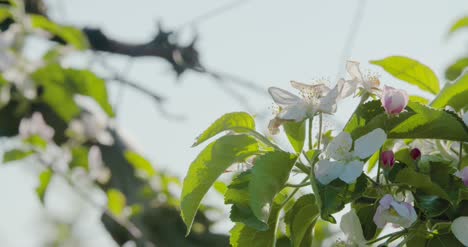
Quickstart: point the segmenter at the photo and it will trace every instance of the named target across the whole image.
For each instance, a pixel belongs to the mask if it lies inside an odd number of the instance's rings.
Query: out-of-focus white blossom
[[[82,141],[90,140],[98,142],[105,145],[112,145],[114,141],[109,129],[111,125],[111,121],[106,114],[92,98],[85,96],[75,95],[75,101],[83,110],[79,118],[71,121],[69,127],[68,132],[74,137]]]
[[[41,113],[39,112],[34,112],[31,117],[32,118],[23,118],[20,123],[19,128],[19,135],[24,139],[25,139],[34,135],[40,136],[43,139],[47,141],[51,141],[54,135],[54,129],[48,125],[47,124],[44,119]]]

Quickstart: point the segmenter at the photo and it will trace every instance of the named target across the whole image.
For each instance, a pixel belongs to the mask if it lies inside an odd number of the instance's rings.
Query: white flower
[[[319,182],[326,185],[337,178],[349,184],[354,183],[358,177],[362,174],[362,169],[365,163],[361,160],[368,158],[382,146],[387,137],[385,133],[382,129],[378,128],[361,137],[354,142],[354,150],[351,151],[353,141],[350,134],[346,132],[342,132],[330,142],[325,151],[325,159],[320,160],[315,167],[315,174]]]
[[[284,120],[291,120],[299,122],[307,118],[311,118],[316,114],[320,112],[328,114],[332,114],[336,112],[336,102],[342,98],[342,91],[344,87],[344,81],[340,80],[334,88],[332,89],[323,84],[308,85],[294,81],[290,82],[293,87],[300,91],[301,97],[300,97],[280,88],[270,87],[268,90],[274,101],[281,109],[276,118]]]
[[[10,49],[11,49],[17,38],[20,31],[20,27],[17,25],[12,25],[9,29],[1,33],[0,38],[0,71],[3,72],[8,69],[15,65],[16,61],[15,55],[13,53]]]
[[[468,246],[468,217],[466,216],[463,216],[459,217],[453,221],[451,226],[451,230],[453,234],[464,246]]]
[[[378,228],[382,228],[388,223],[392,223],[396,226],[399,226],[407,228],[411,226],[417,219],[417,215],[415,210],[411,204],[407,202],[400,202],[395,200],[392,195],[386,194],[380,201],[377,209],[373,219]]]
[[[364,237],[363,232],[361,225],[361,223],[355,211],[355,209],[351,209],[348,213],[344,214],[341,219],[340,226],[341,229],[345,235],[347,239],[345,243],[345,246],[355,246],[362,247],[367,246],[366,241]]]
[[[108,129],[110,125],[110,121],[106,114],[92,98],[84,96],[79,95],[75,95],[75,101],[83,110],[79,119],[76,119],[70,122],[69,131],[72,135],[82,141],[91,140],[95,140],[102,144],[107,145],[112,145],[114,141],[112,136]]]
[[[52,140],[52,139],[54,135],[54,129],[48,125],[47,124],[44,119],[41,113],[39,112],[34,112],[31,117],[32,118],[23,118],[20,123],[19,128],[19,135],[24,139],[28,138],[34,135],[40,136],[44,140],[48,141]]]
[[[93,146],[89,149],[88,156],[88,165],[90,176],[97,181],[102,184],[106,183],[110,178],[111,174],[110,175],[110,170],[105,166],[103,161],[101,152],[98,146]]]
[[[351,80],[348,80],[351,90],[348,91],[350,92],[354,92],[358,86],[359,87],[372,94],[379,90],[380,82],[377,76],[371,75],[365,76],[364,77],[359,68],[359,62],[353,61],[347,61],[346,65],[346,69],[349,75],[351,76]]]

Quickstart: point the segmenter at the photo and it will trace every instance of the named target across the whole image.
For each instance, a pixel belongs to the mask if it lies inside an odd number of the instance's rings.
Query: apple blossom
[[[392,168],[394,166],[395,162],[395,156],[393,152],[393,151],[389,150],[391,151],[386,151],[382,152],[381,157],[382,163],[384,167]]]
[[[77,138],[82,141],[90,140],[94,140],[102,144],[107,145],[112,145],[114,141],[112,136],[108,129],[110,126],[111,121],[106,114],[92,98],[84,96],[79,95],[75,95],[75,101],[83,110],[79,118],[71,121],[69,127],[68,131],[73,137]]]
[[[457,171],[454,175],[462,179],[463,182],[465,186],[468,186],[468,167],[464,167],[461,171]]]
[[[268,91],[274,101],[280,108],[280,109],[276,117],[277,119],[294,121],[299,122],[307,118],[312,118],[319,112],[328,114],[332,114],[336,112],[336,105],[338,100],[342,99],[342,91],[345,81],[340,80],[335,87],[331,89],[321,82],[321,84],[309,85],[293,81],[290,83],[293,87],[300,91],[300,97],[280,88],[274,87],[270,87]]]
[[[378,128],[354,141],[354,150],[351,151],[353,141],[350,134],[346,132],[342,132],[335,137],[328,145],[325,151],[325,159],[320,160],[315,167],[315,174],[319,182],[326,185],[337,178],[349,184],[353,183],[361,175],[364,164],[362,160],[368,158],[382,146],[387,137],[385,133],[382,129]]]
[[[355,91],[357,87],[360,87],[367,92],[372,94],[379,90],[380,82],[377,76],[363,76],[363,75],[360,70],[359,66],[359,62],[353,61],[347,61],[346,65],[346,69],[348,73],[351,77],[351,80],[346,80],[349,84],[350,89],[346,92],[351,92],[351,93]]]
[[[468,217],[466,216],[462,216],[457,218],[452,222],[451,229],[451,230],[453,234],[464,246],[468,246]]]
[[[392,87],[386,86],[384,86],[381,99],[382,105],[388,115],[397,115],[401,113],[407,105],[409,100],[407,93],[403,90],[396,89]]]
[[[19,135],[24,139],[25,139],[34,135],[36,135],[47,141],[53,140],[52,139],[54,135],[54,129],[48,125],[47,124],[44,119],[41,113],[39,112],[34,112],[31,117],[32,118],[23,118],[20,123],[19,128]]]
[[[93,146],[89,149],[88,156],[88,164],[90,176],[94,179],[102,184],[106,183],[109,179],[111,175],[109,169],[105,166],[103,161],[101,152],[98,146]]]
[[[355,246],[362,247],[367,246],[366,243],[363,232],[360,220],[356,213],[355,209],[350,209],[352,210],[342,216],[340,224],[340,227],[344,234],[345,234],[346,238],[345,246]]]
[[[378,228],[382,228],[388,223],[393,223],[394,226],[409,227],[417,220],[417,215],[415,210],[411,204],[407,202],[400,202],[394,199],[392,195],[386,194],[380,201],[373,219]]]

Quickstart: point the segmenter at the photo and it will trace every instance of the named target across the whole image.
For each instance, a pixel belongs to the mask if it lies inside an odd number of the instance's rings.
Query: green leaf
[[[380,66],[386,71],[395,77],[416,86],[425,91],[429,92],[433,94],[437,94],[440,90],[439,81],[437,77],[433,71],[427,66],[413,59],[407,57],[401,56],[392,56],[379,60],[370,61],[371,65],[372,64]]]
[[[224,131],[231,130],[240,133],[250,132],[251,130],[255,130],[255,122],[253,118],[247,113],[243,112],[235,112],[229,113],[224,115],[220,118],[216,120],[213,124],[200,135],[197,138],[195,142],[192,146],[193,147],[198,145],[216,135]]]
[[[358,107],[347,123],[343,130],[344,132],[352,133],[360,128],[364,127],[366,125],[377,116],[384,114],[384,110],[380,101],[381,100],[375,100],[359,105]],[[358,138],[353,138],[356,139]]]
[[[84,50],[88,47],[88,43],[87,39],[81,31],[75,28],[68,26],[62,26],[55,23],[49,20],[45,17],[40,15],[30,15],[32,27],[42,29],[58,37],[67,43],[71,45],[80,50]]]
[[[108,209],[113,215],[118,216],[122,216],[124,212],[124,210],[126,206],[126,199],[124,194],[118,190],[116,189],[109,189],[107,192],[107,196],[108,200],[107,205],[108,205]]]
[[[344,182],[340,180],[335,180],[330,183],[326,185],[318,184],[320,197],[322,202],[321,215],[322,219],[332,223],[336,223],[336,221],[331,214],[337,213],[343,209],[346,204],[362,196],[368,184],[366,176],[363,173],[357,180],[354,184],[349,185]]]
[[[409,168],[405,168],[398,173],[395,180],[396,183],[402,183],[413,187],[429,195],[435,195],[439,197],[444,199],[449,200],[449,195],[437,184],[432,181],[430,177],[424,174],[416,172],[415,170]]]
[[[354,140],[364,135],[377,128],[381,128],[386,130],[388,139],[415,139],[419,138],[451,140],[468,142],[468,128],[460,118],[455,114],[446,111],[434,109],[430,107],[422,105],[418,103],[410,102],[406,108],[406,111],[394,117],[389,117],[383,110],[381,106],[379,106],[377,101],[372,101],[360,106],[343,130],[351,134]]]
[[[286,213],[285,220],[291,234],[291,239],[292,247],[300,247],[302,242],[307,238],[307,234],[311,235],[312,231],[308,232],[315,224],[318,218],[319,214],[319,210],[316,204],[315,200],[315,196],[312,194],[308,194],[299,198],[291,209]]]
[[[290,143],[296,152],[297,153],[301,153],[302,150],[304,145],[305,137],[305,121],[300,122],[288,121],[283,124],[283,126],[284,130]]]
[[[411,166],[415,163],[411,156],[410,152],[411,152],[409,148],[403,148],[399,150],[395,153],[395,160],[405,164],[409,166]]]
[[[366,240],[370,240],[374,238],[377,232],[377,227],[373,220],[373,218],[375,214],[377,205],[369,204],[356,204],[352,206],[356,209],[356,213],[360,221],[363,232],[363,234]]]
[[[105,82],[90,71],[86,70],[65,69],[56,64],[52,64],[39,69],[32,74],[32,77],[36,84],[44,88],[44,92],[41,99],[53,109],[60,117],[66,121],[69,121],[78,115],[81,111],[75,102],[73,96],[77,94],[89,96],[95,100],[109,116],[113,116],[112,108],[108,101],[108,97]]]
[[[281,203],[285,200],[286,196],[281,193],[276,196],[273,204],[268,222],[268,231],[259,231],[253,228],[251,228],[241,223],[237,223],[230,231],[230,243],[232,247],[274,247],[276,242],[276,230],[278,222],[278,217],[281,210]]]
[[[368,160],[368,165],[367,172],[371,172],[374,167],[378,164],[379,158],[379,154],[380,154],[379,152],[375,152]]]
[[[41,137],[37,135],[33,135],[23,140],[24,143],[28,144],[41,149],[45,149],[47,146],[47,141],[41,138]]]
[[[78,146],[71,149],[72,159],[70,163],[70,167],[74,168],[77,167],[81,167],[87,171],[89,170],[88,157],[88,155],[89,149],[83,146]]]
[[[4,153],[3,158],[3,163],[5,163],[21,160],[35,153],[32,151],[27,151],[18,149],[14,149]]]
[[[255,163],[252,169],[252,177],[249,185],[250,207],[257,218],[263,222],[267,223],[270,213],[272,202],[276,194],[280,192],[283,188],[289,177],[290,172],[298,156],[281,151],[274,151],[255,158]]]
[[[456,61],[446,69],[445,74],[445,78],[451,81],[452,81],[458,78],[462,73],[464,69],[468,67],[468,57],[464,57],[466,58],[461,58]]]
[[[188,172],[184,180],[183,185],[181,199],[181,212],[184,223],[187,225],[187,232],[189,232],[197,210],[202,199],[209,189],[220,175],[230,166],[234,163],[241,162],[258,152],[258,144],[256,140],[251,137],[244,135],[235,135],[231,136],[224,136],[220,138],[206,147],[191,164]]]
[[[3,23],[6,19],[11,17],[12,16],[10,10],[6,8],[0,8],[0,23]]]
[[[224,183],[220,181],[215,181],[214,185],[213,186],[216,191],[222,195],[224,195],[228,189],[227,185]]]
[[[444,200],[437,196],[431,195],[416,194],[418,193],[415,194],[415,202],[418,208],[422,210],[427,217],[431,218],[436,217],[442,214],[448,209],[450,205],[448,201]]]
[[[468,28],[468,16],[465,16],[456,21],[451,27],[449,31],[449,34],[452,34],[457,31],[464,28]]]
[[[224,196],[225,204],[233,204],[231,208],[230,217],[231,221],[235,222],[239,222],[244,224],[249,227],[261,231],[266,231],[269,225],[261,221],[256,217],[250,207],[249,184],[251,180],[252,176],[251,170],[247,171],[242,173],[235,177],[229,186]]]
[[[126,159],[136,170],[141,172],[145,174],[146,177],[150,178],[156,175],[156,172],[150,162],[140,155],[134,152],[130,151],[125,151],[125,155],[124,153]]]
[[[458,111],[468,106],[468,73],[464,73],[466,74],[461,75],[458,79],[452,82],[447,82],[442,90],[431,103],[430,106],[437,108],[444,108],[445,106],[449,106],[453,107],[457,111]]]
[[[429,102],[429,100],[423,97],[415,95],[411,95],[410,97],[409,95],[409,101],[422,104],[425,105],[427,105]]]
[[[36,188],[35,190],[37,195],[38,195],[39,199],[42,204],[44,203],[45,194],[48,187],[50,183],[53,173],[54,172],[50,169],[45,169],[39,176],[39,184]]]

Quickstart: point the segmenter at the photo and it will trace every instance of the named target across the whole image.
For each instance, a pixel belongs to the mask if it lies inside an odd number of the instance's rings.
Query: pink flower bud
[[[418,148],[414,148],[410,151],[410,155],[413,160],[419,160],[421,157],[421,152]]]
[[[381,155],[381,159],[384,167],[392,168],[394,166],[395,162],[395,157],[393,151],[383,151]]]
[[[408,103],[409,98],[406,92],[403,90],[396,89],[392,87],[386,86],[384,86],[381,99],[382,104],[385,110],[388,115],[397,115],[401,113],[404,109]]]

